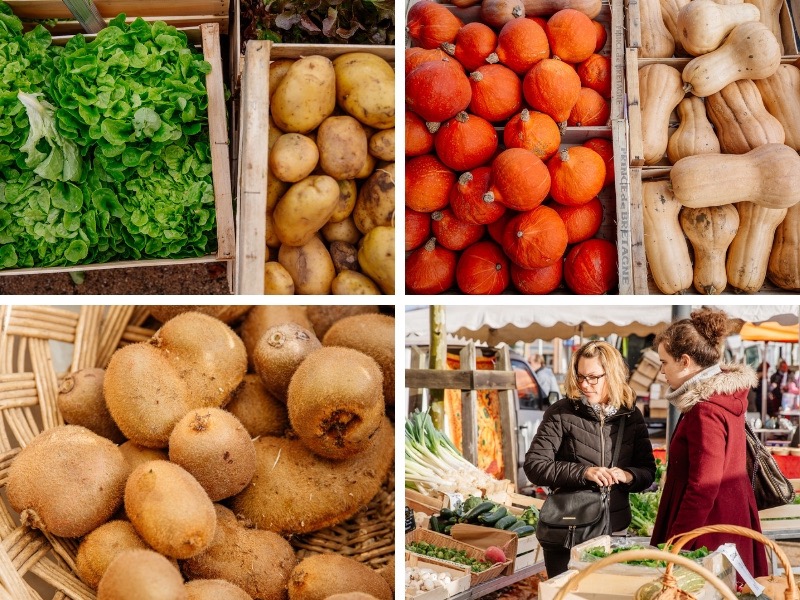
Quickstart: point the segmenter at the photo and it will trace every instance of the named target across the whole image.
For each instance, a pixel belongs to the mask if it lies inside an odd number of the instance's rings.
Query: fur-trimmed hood
[[[747,365],[739,364],[720,364],[720,371],[706,378],[701,377],[695,382],[689,381],[678,389],[669,393],[667,397],[674,406],[683,413],[688,412],[696,404],[703,401],[708,401],[718,405],[736,415],[743,414],[747,407],[747,395],[750,389],[756,385],[758,380],[755,371]]]

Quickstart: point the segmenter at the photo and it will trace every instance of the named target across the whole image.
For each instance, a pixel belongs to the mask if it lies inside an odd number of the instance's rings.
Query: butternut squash
[[[758,8],[752,4],[746,3],[735,5],[721,5],[712,0],[695,0],[685,5],[677,14],[677,26],[680,41],[683,47],[690,55],[697,56],[708,53],[718,48],[733,28],[740,24],[753,21],[758,23],[760,14]]]
[[[710,295],[721,294],[727,285],[726,262],[726,253],[738,230],[739,224],[739,213],[733,205],[728,204],[719,206],[694,209],[684,207],[680,214],[681,227],[694,248],[694,274],[693,281],[695,289],[700,293]]]
[[[770,76],[776,71],[780,63],[781,51],[774,34],[760,22],[748,22],[735,26],[726,39],[716,50],[693,59],[685,67],[682,74],[683,80],[686,84],[685,90],[701,97],[706,97],[719,91],[731,82],[743,79],[762,79]]]
[[[733,287],[748,293],[754,293],[760,290],[765,280],[770,253],[776,229],[786,216],[787,208],[769,208],[749,202],[740,202],[735,205],[739,215],[739,228],[729,249],[726,264],[728,281]]]
[[[565,8],[571,8],[580,11],[593,19],[600,13],[602,6],[602,0],[523,0],[526,16],[530,17],[537,16],[546,16],[551,15]]]
[[[684,206],[695,208],[750,201],[767,208],[788,208],[800,201],[800,155],[784,144],[765,144],[745,154],[702,154],[681,159],[671,168],[670,177],[675,198]]]
[[[754,5],[760,10],[760,22],[766,26],[775,36],[780,48],[782,56],[784,49],[782,39],[782,34],[780,24],[780,12],[783,6],[783,0],[746,0],[746,2]]]
[[[796,292],[800,290],[800,230],[800,203],[789,208],[785,217],[776,230],[768,264],[767,275],[771,282],[780,288]]]
[[[670,136],[667,149],[668,160],[673,164],[682,158],[699,154],[712,153],[720,154],[720,143],[714,130],[707,117],[704,100],[692,95],[681,101],[677,109],[680,123],[676,131]]]
[[[767,78],[755,82],[761,95],[767,111],[781,123],[785,132],[785,144],[800,151],[800,69],[793,65],[781,64],[775,74]]]
[[[756,84],[750,80],[739,80],[729,84],[719,92],[706,97],[706,106],[708,115],[716,129],[722,152],[732,154],[744,154],[759,146],[770,143],[783,144],[785,139],[784,129],[779,120],[767,112]]]
[[[673,67],[663,64],[650,64],[639,69],[639,89],[642,129],[644,161],[646,165],[652,165],[658,163],[663,157],[667,149],[669,134],[669,121],[671,113],[684,97],[684,91],[682,86],[680,73]]]
[[[675,51],[675,41],[666,26],[662,17],[660,0],[639,0],[641,39],[641,46],[638,53],[641,58],[668,58],[673,56]]]
[[[692,265],[687,244],[678,219],[681,206],[675,199],[669,188],[669,181],[645,181],[642,186],[642,195],[645,253],[654,282],[660,291],[665,294],[674,294],[690,288],[692,281]]]
[[[680,9],[688,4],[690,0],[660,0],[661,11],[664,24],[675,42],[675,56],[684,54],[677,28],[677,16]]]
[[[718,4],[725,5],[733,5],[740,4],[744,3],[744,0],[715,0]]]

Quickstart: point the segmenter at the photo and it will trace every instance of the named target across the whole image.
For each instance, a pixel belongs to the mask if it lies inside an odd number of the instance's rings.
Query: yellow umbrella
[[[743,340],[754,341],[766,341],[777,342],[798,343],[798,327],[794,325],[790,326],[785,326],[771,321],[755,325],[751,323],[745,323],[742,328],[739,334]]]

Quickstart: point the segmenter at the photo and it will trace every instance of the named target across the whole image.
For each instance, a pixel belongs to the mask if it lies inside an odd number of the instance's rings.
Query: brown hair
[[[565,394],[571,398],[579,398],[582,394],[577,381],[577,366],[580,358],[598,358],[604,370],[609,392],[609,404],[617,408],[623,407],[630,408],[635,404],[636,395],[632,388],[627,384],[629,373],[628,369],[620,353],[609,343],[602,341],[592,341],[581,346],[571,357],[570,366],[565,379]]]
[[[700,367],[707,368],[719,362],[722,357],[722,344],[729,331],[729,317],[724,311],[708,308],[703,308],[691,312],[690,318],[674,322],[665,330],[656,336],[653,343],[656,352],[662,343],[668,355],[677,361],[684,354],[688,356]]]

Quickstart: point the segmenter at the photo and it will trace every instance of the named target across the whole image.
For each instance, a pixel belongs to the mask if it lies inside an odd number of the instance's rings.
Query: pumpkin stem
[[[511,13],[514,18],[518,18],[521,17],[525,15],[524,8],[522,5],[517,5],[512,9],[512,13]]]
[[[473,175],[469,172],[465,172],[459,177],[458,182],[458,184],[463,186],[467,184],[473,180]]]
[[[561,136],[562,138],[566,130],[568,124],[567,120],[562,122],[558,123],[559,132]]]
[[[465,111],[461,111],[455,117],[458,122],[463,124],[467,122],[469,118],[469,116]]]
[[[684,83],[683,88],[684,93],[691,93],[693,88],[691,84],[687,82],[688,83]]]
[[[554,55],[550,57],[554,60],[561,61],[560,57],[556,56],[558,55]]]
[[[530,113],[528,109],[524,108],[521,113],[521,114],[520,118],[522,122],[528,122],[530,119]]]
[[[502,270],[502,264],[498,263],[497,263],[495,267],[496,271],[498,272]]]
[[[432,252],[435,248],[436,242],[436,237],[432,237],[426,242],[424,247],[426,251]]]
[[[438,122],[426,122],[426,127],[431,134],[435,134],[439,129],[442,123]]]
[[[497,54],[494,52],[487,56],[486,61],[486,62],[490,64],[494,64],[499,62],[499,58]]]
[[[443,42],[441,45],[442,50],[446,53],[451,56],[454,56],[455,49],[455,45],[453,43]]]
[[[560,158],[563,162],[567,162],[570,160],[570,156],[567,148],[560,150]]]
[[[493,192],[489,191],[482,196],[482,200],[486,203],[490,203],[494,202],[495,198]]]
[[[524,233],[520,230],[518,230],[516,234],[516,237],[520,238],[524,236]]]
[[[469,78],[474,81],[478,82],[482,81],[484,77],[482,73],[479,71],[475,71],[471,73],[470,74]]]
[[[437,222],[442,220],[444,216],[443,212],[441,211],[434,211],[431,216],[432,220],[437,221]]]

